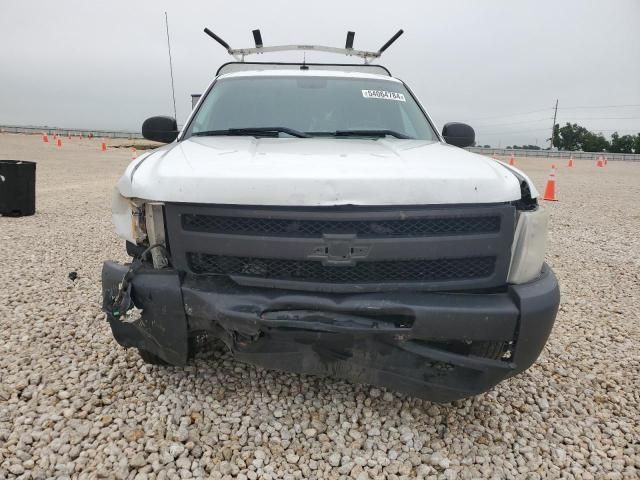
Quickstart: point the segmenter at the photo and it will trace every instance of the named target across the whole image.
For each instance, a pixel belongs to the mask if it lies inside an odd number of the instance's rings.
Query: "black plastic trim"
[[[188,355],[187,335],[204,331],[223,340],[237,359],[265,367],[301,373],[334,376],[357,382],[379,385],[437,402],[447,402],[484,392],[506,378],[527,369],[536,359],[544,347],[554,323],[560,299],[557,281],[551,269],[545,265],[539,278],[527,284],[510,286],[507,292],[491,294],[398,292],[351,294],[326,294],[242,287],[220,279],[186,276],[183,280],[177,271],[142,269],[133,277],[132,296],[137,306],[143,309],[141,320],[131,323],[113,320],[111,326],[115,338],[122,346],[146,349],[173,365],[183,365]],[[504,342],[509,345],[511,357],[507,359],[484,358],[440,348],[438,343],[447,341],[468,342]],[[128,267],[107,261],[103,266],[102,287],[105,298],[114,292]]]
[[[132,323],[124,319],[113,319],[109,321],[113,335],[120,345],[127,347],[133,347],[145,350],[174,365],[185,365],[188,357],[188,328],[183,303],[180,278],[176,271],[147,269],[142,273],[134,276],[132,280],[132,297],[135,307],[142,310],[142,316]],[[109,304],[108,299],[115,297],[121,282],[129,269],[129,265],[123,265],[113,262],[104,262],[102,272],[103,309]]]
[[[191,253],[227,256],[321,261],[328,266],[327,260],[316,252],[329,244],[343,242],[366,251],[365,256],[354,256],[342,265],[366,262],[397,260],[459,258],[492,256],[496,258],[493,274],[488,277],[434,282],[387,282],[343,284],[257,278],[249,276],[232,277],[237,283],[245,285],[291,289],[344,292],[413,289],[430,290],[465,290],[497,287],[505,284],[508,271],[515,224],[515,207],[509,204],[471,206],[423,207],[396,206],[392,208],[358,207],[326,208],[240,207],[167,203],[165,207],[166,224],[174,267],[181,271],[193,273],[187,257]],[[359,220],[481,216],[500,216],[500,232],[454,235],[404,237],[391,236],[325,235],[321,238],[302,238],[294,236],[242,235],[184,230],[181,218],[182,214],[203,214],[258,218],[337,220]],[[340,268],[335,261],[332,268]]]

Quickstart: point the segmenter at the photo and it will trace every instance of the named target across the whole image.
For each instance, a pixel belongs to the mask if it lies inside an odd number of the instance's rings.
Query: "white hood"
[[[491,203],[518,200],[521,196],[518,178],[509,169],[492,159],[441,143],[417,140],[324,138],[256,138],[249,136],[215,137],[195,137],[163,147],[133,162],[117,185],[122,195],[155,201],[247,205],[314,206],[351,205],[410,205]]]

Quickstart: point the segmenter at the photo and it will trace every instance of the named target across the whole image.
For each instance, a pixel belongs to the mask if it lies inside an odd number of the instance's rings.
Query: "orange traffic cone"
[[[572,168],[574,165],[574,160],[572,155],[568,161],[567,167]]]
[[[509,164],[510,166],[514,166],[515,164],[515,159],[513,154],[511,154],[509,160]]]
[[[101,145],[101,149],[104,153],[107,149],[107,147],[105,142],[102,142]]]
[[[48,136],[45,132],[42,136],[42,139],[44,143],[48,143],[49,141]]]
[[[132,158],[132,160],[137,158],[137,151],[135,147],[133,147],[131,148],[132,154],[131,160]]]
[[[62,143],[60,138],[58,138],[57,141],[57,147],[62,147]]]
[[[550,201],[557,201],[555,193],[555,169],[553,166],[546,184],[544,193],[543,200]]]

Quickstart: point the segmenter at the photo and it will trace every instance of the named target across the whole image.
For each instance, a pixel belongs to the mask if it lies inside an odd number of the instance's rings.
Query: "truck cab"
[[[238,360],[274,369],[336,377],[382,386],[441,403],[477,394],[528,368],[537,359],[552,329],[559,303],[558,282],[544,259],[548,215],[538,203],[538,192],[528,177],[514,167],[460,148],[474,144],[473,128],[461,123],[448,123],[441,132],[408,86],[379,65],[249,63],[235,62],[223,65],[179,132],[173,117],[151,117],[143,126],[144,137],[168,143],[133,160],[118,182],[113,195],[113,222],[133,261],[127,265],[106,261],[103,270],[104,309],[116,340],[121,346],[137,348],[146,362],[184,366],[206,339],[220,339]]]

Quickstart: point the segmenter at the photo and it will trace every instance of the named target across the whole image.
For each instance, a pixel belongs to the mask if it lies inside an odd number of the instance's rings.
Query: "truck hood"
[[[334,138],[256,138],[248,136],[217,137],[193,137],[158,149],[132,162],[117,185],[122,196],[156,201],[222,204],[299,206],[468,204],[506,202],[519,199],[521,195],[519,181],[511,169],[491,159],[443,143],[418,140]]]

